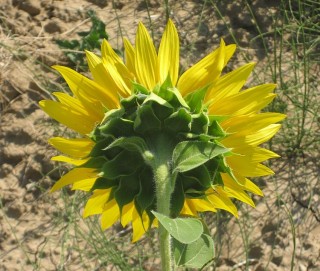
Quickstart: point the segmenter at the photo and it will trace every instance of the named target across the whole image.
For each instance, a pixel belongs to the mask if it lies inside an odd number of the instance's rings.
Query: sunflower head
[[[124,40],[125,52],[125,62],[114,52],[107,41],[102,42],[101,58],[90,52],[86,53],[93,79],[89,79],[68,68],[59,66],[55,67],[66,80],[73,94],[54,93],[58,101],[41,101],[40,106],[53,118],[81,134],[80,138],[69,139],[58,137],[50,139],[50,143],[67,156],[57,156],[52,159],[73,164],[75,168],[63,176],[54,186],[52,191],[69,184],[75,189],[87,191],[92,194],[84,208],[84,216],[101,214],[102,228],[106,229],[119,220],[124,227],[131,221],[133,226],[133,241],[137,240],[153,225],[157,225],[154,212],[160,199],[157,195],[157,169],[163,164],[168,172],[168,200],[170,204],[170,211],[167,215],[173,218],[183,215],[197,216],[198,212],[211,211],[215,212],[217,208],[227,210],[237,217],[237,209],[230,198],[236,198],[253,206],[254,204],[247,192],[263,195],[261,190],[247,178],[268,175],[274,173],[261,163],[278,155],[258,146],[271,138],[281,126],[276,123],[285,116],[275,113],[260,113],[261,109],[271,102],[275,95],[272,92],[276,85],[268,84],[258,86],[241,91],[254,65],[250,63],[222,76],[222,71],[235,50],[235,45],[227,45],[221,40],[220,47],[179,76],[179,38],[174,24],[169,20],[157,52],[147,31],[142,23],[139,24],[134,48],[128,40]]]

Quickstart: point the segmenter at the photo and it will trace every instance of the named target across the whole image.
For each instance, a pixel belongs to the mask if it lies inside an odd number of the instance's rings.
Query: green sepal
[[[108,160],[106,157],[102,156],[97,156],[99,157],[91,157],[88,161],[81,165],[81,168],[96,168],[98,169],[102,167]]]
[[[208,85],[189,94],[185,99],[187,103],[191,109],[194,113],[198,113],[201,112],[204,106],[202,105],[204,104],[203,102],[206,94],[209,87],[209,85]]]
[[[143,102],[148,96],[144,94],[138,93],[138,94],[130,96],[126,98],[122,98],[120,101],[121,106],[124,110],[125,112],[123,116],[125,118],[132,120],[135,118],[137,109],[137,107],[141,105]]]
[[[111,160],[107,162],[103,165],[101,169],[103,174],[102,177],[113,180],[114,179],[124,176],[130,175],[135,171],[136,171],[139,166],[143,164],[143,159],[142,161],[141,155],[136,152],[131,152],[124,150]]]
[[[212,141],[210,142],[214,141],[215,137],[205,134],[201,134],[187,133],[180,133],[182,136],[182,138],[187,139],[198,139],[198,141],[203,141],[205,142]]]
[[[194,188],[197,189],[197,188],[201,191],[207,190],[207,189],[211,187],[211,175],[208,170],[206,166],[202,165],[199,166],[189,171],[182,173],[183,177],[195,178],[198,184],[200,184],[200,187],[194,186],[193,185],[191,186],[187,184],[187,180],[186,182],[183,182],[184,186],[184,189]]]
[[[115,140],[106,148],[106,150],[114,148],[120,148],[124,149],[128,151],[138,152],[143,157],[145,161],[149,164],[153,161],[154,157],[152,153],[148,150],[148,147],[144,139],[140,137],[132,136],[134,137],[122,137]]]
[[[151,94],[150,93],[150,91],[142,85],[136,82],[132,81],[133,90],[135,94],[140,93],[147,95]]]
[[[100,178],[97,178],[94,184],[90,190],[92,192],[97,189],[108,189],[112,187],[118,186],[119,182],[119,179],[109,180],[102,177],[98,177]]]
[[[161,129],[161,123],[154,113],[151,105],[150,104],[146,104],[142,106],[141,106],[138,111],[137,116],[134,122],[134,131],[140,134],[144,134],[148,133],[159,132]]]
[[[196,189],[191,188],[185,191],[185,196],[186,198],[195,199],[204,199],[206,198],[205,193],[204,191],[200,191]]]
[[[154,113],[156,116],[160,121],[164,121],[166,119],[174,112],[174,108],[165,107],[160,105],[157,103],[152,103],[152,106],[151,104]]]
[[[157,95],[161,97],[175,107],[180,107],[182,106],[188,109],[190,108],[182,96],[179,90],[174,87],[173,86],[169,74],[168,76],[161,86],[154,91]]]
[[[171,199],[171,210],[170,208],[171,216],[172,218],[178,217],[183,207],[185,199],[183,185],[182,186],[182,182],[180,179],[178,174],[175,184],[175,186]]]
[[[159,105],[170,108],[173,108],[166,100],[152,92],[144,101],[143,104],[149,103],[152,102],[158,103]]]
[[[173,251],[174,255],[175,262],[177,266],[185,266],[183,267],[202,269],[206,265],[214,259],[214,242],[212,238],[207,234],[202,234],[197,240],[192,243],[188,244],[182,243],[175,239],[172,240]]]
[[[155,189],[155,185],[152,179],[152,174],[153,174],[150,168],[149,167],[145,167],[141,172],[139,175],[139,183],[140,187],[139,188],[139,192],[136,197],[135,200],[137,208],[140,214],[141,216],[143,212],[143,211],[148,210],[155,202],[155,192],[154,194]]]
[[[178,107],[182,106],[188,109],[188,110],[190,109],[188,104],[186,102],[182,96],[180,92],[177,88],[174,87],[169,89],[168,88],[168,92],[173,94],[172,98],[170,102],[176,106],[174,107]]]
[[[230,118],[230,116],[224,115],[208,115],[210,122],[210,123],[214,121],[216,121],[220,123],[221,122],[229,118]]]
[[[123,206],[133,201],[135,197],[139,192],[139,186],[140,188],[139,181],[140,183],[138,171],[137,171],[132,174],[127,176],[122,176],[120,179],[119,185],[115,191],[114,196],[117,203],[121,213]]]
[[[133,133],[133,121],[127,119],[119,118],[115,118],[109,120],[103,125],[99,127],[99,129],[102,135],[112,135],[115,137],[127,136],[131,136]]]
[[[197,167],[205,163],[215,157],[230,151],[230,149],[220,146],[212,142],[192,141],[184,141],[177,144],[173,152],[173,158],[172,156],[173,164],[173,172],[185,172]]]
[[[192,118],[191,116],[185,108],[180,108],[179,110],[175,112],[168,118],[164,121],[165,128],[169,131],[174,133],[183,132],[189,132],[191,127],[191,122]]]
[[[213,120],[208,128],[208,134],[213,135],[211,136],[223,138],[226,137],[227,134],[226,133],[220,125],[218,121],[214,120]]]
[[[107,111],[104,115],[104,117],[100,124],[101,125],[105,124],[108,121],[113,118],[120,118],[122,117],[124,113],[124,109],[122,108],[120,109],[114,109]]]
[[[192,115],[191,133],[198,134],[207,134],[208,132],[209,119],[207,115],[202,112],[199,113],[195,115]]]
[[[199,219],[195,218],[171,218],[167,216],[154,211],[152,211],[152,212],[159,222],[169,233],[172,236],[177,240],[182,243],[187,244],[193,243],[195,241],[202,235],[203,231],[203,227],[202,223]]]
[[[203,196],[205,192],[206,189],[196,177],[192,176],[185,176],[184,174],[180,173],[177,178],[179,180],[180,180],[183,186],[184,196],[187,197],[188,197],[187,192],[194,194],[196,198],[199,198]]]
[[[104,137],[97,142],[96,143],[92,149],[89,155],[89,156],[93,157],[102,156],[100,155],[104,155],[107,153],[103,150],[109,146],[109,144],[113,142],[115,138],[111,135],[106,135],[108,136]]]
[[[170,75],[171,74],[168,74],[165,80],[160,87],[157,85],[158,86],[156,91],[157,93],[158,94],[160,90],[165,90],[173,87],[172,81]]]

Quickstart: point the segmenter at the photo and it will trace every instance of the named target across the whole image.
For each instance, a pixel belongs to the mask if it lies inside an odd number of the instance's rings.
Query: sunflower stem
[[[172,155],[171,140],[167,137],[163,135],[159,135],[153,142],[154,149],[155,153],[155,158],[153,166],[153,170],[156,186],[157,212],[170,217],[170,205],[171,197],[173,190],[175,182],[176,176],[171,173],[171,159]],[[159,237],[161,260],[162,267],[162,271],[173,271],[174,267],[172,251],[171,246],[171,237],[167,230],[159,223]]]

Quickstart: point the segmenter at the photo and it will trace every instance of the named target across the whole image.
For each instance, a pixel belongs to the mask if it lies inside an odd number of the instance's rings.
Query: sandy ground
[[[96,268],[95,264],[84,267],[83,262],[79,261],[77,252],[69,251],[67,265],[60,267],[59,262],[63,253],[59,244],[62,232],[52,223],[60,206],[64,205],[58,193],[48,195],[47,190],[64,170],[49,160],[55,151],[47,145],[47,139],[54,135],[61,135],[64,129],[53,123],[39,108],[37,104],[40,99],[49,98],[51,91],[58,90],[61,79],[49,67],[54,64],[67,64],[65,57],[55,42],[56,39],[69,39],[78,37],[75,33],[90,29],[90,23],[85,14],[90,9],[95,10],[99,18],[105,22],[111,44],[116,48],[121,49],[122,43],[121,34],[127,37],[133,42],[136,27],[139,21],[143,21],[150,30],[152,28],[156,41],[163,30],[165,14],[161,1],[117,1],[99,0],[62,1],[48,0],[0,0],[0,174],[0,270],[110,270],[105,267]],[[241,206],[239,220],[231,219],[227,224],[215,225],[213,232],[223,233],[216,270],[291,270],[292,257],[295,263],[292,270],[307,271],[320,270],[320,221],[319,204],[320,200],[319,167],[316,160],[311,157],[306,157],[300,160],[283,158],[271,163],[276,172],[276,176],[259,182],[264,188],[265,198],[255,198],[258,207],[254,210]],[[181,64],[186,68],[218,45],[221,36],[230,44],[232,40],[227,28],[211,6],[203,9],[202,1],[172,1],[171,15],[178,28],[185,54]],[[251,41],[257,34],[249,15],[240,3],[227,2],[224,7],[226,19],[235,30],[234,32],[242,48],[250,48],[252,60],[260,61],[262,68],[265,56],[259,42]],[[276,1],[253,1],[258,22],[268,31],[271,24],[271,14],[276,11]],[[144,265],[145,270],[157,270],[156,266],[148,267]],[[237,57],[232,63],[242,62],[242,57]],[[244,239],[248,248],[246,256]],[[212,266],[207,270],[213,270]]]

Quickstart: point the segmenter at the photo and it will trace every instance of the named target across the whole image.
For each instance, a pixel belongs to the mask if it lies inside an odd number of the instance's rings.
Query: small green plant
[[[80,38],[79,40],[75,39],[71,40],[56,40],[56,42],[60,48],[64,49],[64,52],[71,64],[75,66],[76,68],[84,71],[87,70],[87,66],[86,61],[83,55],[84,50],[88,50],[93,51],[100,49],[101,41],[104,39],[108,40],[108,35],[105,30],[105,24],[98,18],[93,10],[89,10],[86,15],[90,18],[92,25],[89,31],[83,31],[77,33]]]

